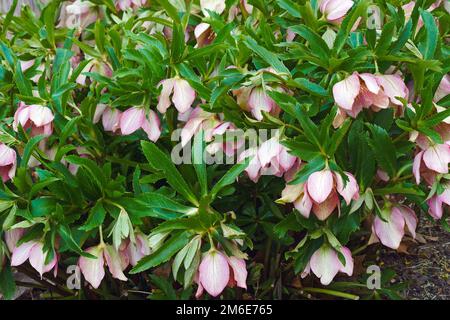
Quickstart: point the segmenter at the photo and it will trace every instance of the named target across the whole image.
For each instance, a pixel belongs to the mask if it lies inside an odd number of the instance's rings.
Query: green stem
[[[307,288],[302,288],[303,291],[315,293],[320,293],[334,296],[352,300],[359,300],[359,296],[343,292],[328,289],[320,288],[315,288],[305,287]]]

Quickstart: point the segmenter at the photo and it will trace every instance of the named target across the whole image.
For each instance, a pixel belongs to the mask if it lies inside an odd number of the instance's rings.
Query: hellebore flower
[[[110,108],[103,104],[99,104],[96,108],[93,121],[94,125],[100,121],[100,117],[102,120],[102,124],[105,131],[109,131],[115,133],[119,131],[120,127],[120,121],[122,113],[119,109],[115,108]]]
[[[445,204],[450,207],[450,186],[447,182],[447,184],[444,184],[445,189],[444,190],[441,194],[437,194],[433,195],[430,199],[426,200],[429,207],[428,213],[436,220],[441,219],[443,214],[443,205]]]
[[[113,277],[123,281],[127,281],[127,279],[123,272],[125,268],[123,265],[122,258],[114,247],[110,245],[101,244],[91,247],[84,251],[94,256],[97,258],[92,258],[81,256],[78,261],[80,269],[87,282],[89,282],[95,289],[98,288],[105,275],[104,267],[105,263],[108,267]]]
[[[405,232],[405,227],[410,234],[415,238],[415,231],[417,224],[417,218],[413,210],[408,207],[401,205],[403,206],[395,206],[388,210],[384,210],[384,217],[386,221],[383,221],[380,217],[376,216],[374,220],[372,228],[373,236],[380,240],[383,245],[393,249],[398,249]]]
[[[54,269],[54,277],[57,273],[57,255],[54,251],[54,256],[52,260],[46,265],[45,262],[47,254],[44,250],[44,246],[42,242],[33,240],[21,244],[21,245],[14,247],[12,251],[11,262],[11,266],[18,266],[22,264],[28,259],[33,268],[40,274],[41,278],[43,274]]]
[[[435,173],[440,173],[444,174],[448,173],[448,165],[450,162],[450,145],[446,144],[439,144],[429,145],[428,143],[428,147],[425,145],[421,145],[427,149],[418,152],[414,158],[413,167],[413,173],[415,177],[417,185],[419,184],[421,179],[421,174],[425,179],[428,183],[432,184],[434,179]]]
[[[396,75],[374,75],[367,73],[360,74],[355,71],[352,75],[337,83],[333,87],[333,96],[336,103],[343,112],[352,117],[356,118],[363,108],[367,108],[371,107],[375,112],[381,109],[385,109],[392,105],[400,108],[404,105],[396,97],[407,99],[409,91],[400,76]],[[342,113],[338,116],[344,116]]]
[[[72,28],[77,28],[81,31],[91,24],[95,22],[98,18],[99,14],[94,4],[88,1],[77,0],[71,3],[63,5],[59,19],[60,21],[59,26],[63,27]]]
[[[0,143],[0,175],[2,179],[3,183],[9,180],[14,178],[16,170],[17,161],[16,157],[16,152],[11,148],[2,143]]]
[[[247,173],[250,179],[256,183],[259,179],[261,175],[273,175],[281,177],[282,175],[286,173],[300,161],[297,157],[290,155],[285,147],[279,143],[278,138],[274,137],[260,144],[259,148],[250,148],[241,153],[238,160],[241,161],[248,157],[252,157],[249,164],[245,170]]]
[[[200,6],[202,11],[205,16],[209,16],[208,10],[216,13],[220,15],[225,9],[226,6],[225,1],[221,0],[200,0]]]
[[[149,139],[154,142],[158,140],[161,134],[160,121],[157,115],[153,110],[149,110],[147,114],[144,108],[140,107],[133,107],[123,112],[120,118],[120,127],[122,135],[128,135],[133,133],[141,128],[147,133]]]
[[[354,264],[351,252],[347,247],[341,247],[340,250],[345,259],[345,267],[341,262],[338,257],[338,253],[334,249],[327,245],[323,245],[322,247],[315,251],[311,257],[309,262],[302,274],[302,278],[306,277],[311,271],[319,278],[322,285],[329,285],[339,271],[347,274],[350,277],[353,273]]]
[[[127,245],[124,251],[129,259],[129,263],[133,266],[137,266],[136,265],[140,259],[141,260],[144,257],[150,254],[150,252],[149,241],[145,235],[139,232],[135,234],[135,242],[129,240]]]
[[[352,200],[357,200],[359,197],[359,187],[355,179],[351,173],[344,172],[349,180],[345,183],[340,175],[327,169],[316,172],[310,175],[306,183],[301,183],[294,185],[287,185],[282,192],[282,197],[276,202],[281,203],[293,203],[295,208],[305,217],[308,218],[312,210],[319,220],[325,220],[339,205],[338,193],[343,197],[348,206]]]
[[[246,284],[247,274],[246,265],[244,260],[236,257],[228,257],[223,253],[214,249],[205,254],[199,266],[198,272],[198,276],[196,280],[199,286],[196,295],[197,298],[201,296],[204,288],[213,298],[219,296],[227,285],[231,287],[235,285],[245,289],[247,288]]]
[[[17,110],[14,115],[13,128],[17,133],[19,124],[26,130],[31,129],[31,136],[41,135],[50,136],[53,131],[53,127],[52,123],[54,116],[50,108],[39,105],[33,105],[27,106],[21,101]]]
[[[77,83],[83,86],[87,84],[86,83],[87,76],[82,73],[89,72],[93,72],[109,78],[112,76],[113,72],[110,66],[106,63],[101,61],[97,61],[96,59],[91,59],[86,65],[78,76],[76,80]]]
[[[194,90],[186,80],[177,77],[163,80],[159,83],[158,87],[162,85],[162,89],[158,100],[157,108],[160,113],[165,113],[167,109],[171,104],[170,100],[170,96],[173,92],[172,98],[171,100],[175,107],[180,113],[184,113],[189,110],[195,99],[196,94]]]
[[[351,8],[353,6],[354,2],[350,0],[322,0],[320,3],[319,9],[324,16],[328,22],[336,24],[340,23],[344,18],[347,13]]]

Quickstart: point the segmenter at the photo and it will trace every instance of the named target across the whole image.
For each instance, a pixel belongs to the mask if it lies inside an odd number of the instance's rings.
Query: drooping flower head
[[[14,178],[16,172],[17,160],[17,156],[15,151],[11,148],[2,143],[0,143],[0,178],[1,176],[3,182],[5,182],[9,180]]]
[[[32,105],[26,106],[23,102],[19,102],[19,107],[15,113],[14,118],[13,124],[13,128],[17,133],[19,124],[21,125],[24,130],[31,129],[31,136],[41,135],[50,136],[53,131],[53,127],[52,123],[54,119],[54,116],[50,108],[44,106],[38,105]]]

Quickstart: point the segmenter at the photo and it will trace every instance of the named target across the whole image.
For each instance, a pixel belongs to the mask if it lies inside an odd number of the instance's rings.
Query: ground
[[[446,300],[450,299],[450,233],[447,232],[434,222],[421,219],[418,229],[418,238],[419,242],[406,241],[405,245],[402,245],[401,251],[406,251],[400,254],[395,251],[388,249],[382,249],[380,259],[384,264],[385,267],[389,267],[395,270],[397,275],[393,280],[408,283],[408,287],[402,295],[407,299]]]

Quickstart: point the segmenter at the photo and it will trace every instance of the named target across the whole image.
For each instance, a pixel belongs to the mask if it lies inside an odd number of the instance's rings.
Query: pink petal
[[[14,248],[12,252],[11,262],[11,266],[18,266],[22,264],[29,258],[31,250],[37,243],[36,241],[29,241],[24,243],[23,243],[17,247]]]
[[[106,108],[103,114],[102,119],[102,124],[105,131],[107,131],[114,132],[120,128],[121,111],[116,108]]]
[[[263,116],[261,111],[270,112],[273,106],[273,100],[267,95],[262,87],[257,87],[252,90],[249,97],[248,101],[248,105],[252,114],[256,120],[262,120]]]
[[[228,258],[228,262],[231,267],[233,271],[234,280],[236,281],[237,285],[237,286],[242,288],[247,289],[246,281],[248,272],[247,272],[245,260],[244,259],[240,259],[233,256]]]
[[[333,279],[342,267],[336,252],[331,248],[327,246],[323,246],[313,253],[310,260],[310,267],[314,274],[319,278],[322,285],[329,285]]]
[[[349,0],[332,0],[328,1],[325,7],[325,12],[327,19],[327,20],[332,21],[334,20],[343,18],[353,5],[353,1]]]
[[[158,86],[162,85],[162,89],[159,97],[158,98],[157,110],[162,113],[165,113],[167,109],[171,104],[170,99],[170,94],[172,93],[174,85],[174,80],[172,79],[168,79],[161,81]]]
[[[120,125],[121,131],[123,135],[128,135],[133,133],[139,129],[140,129],[145,119],[145,112],[144,108],[140,107],[134,107],[129,109],[124,112],[123,113],[120,119]]]
[[[117,251],[114,247],[110,245],[106,245],[106,246],[103,252],[105,257],[106,263],[108,266],[109,270],[114,278],[124,281],[128,280],[126,276],[123,273],[122,269],[122,265],[120,257]]]
[[[345,266],[341,264],[342,266],[339,271],[345,273],[349,276],[351,276],[353,273],[354,264],[351,252],[348,248],[343,246],[342,248],[341,246],[341,252],[345,258]]]
[[[430,147],[425,151],[423,155],[423,159],[427,167],[439,173],[448,173],[448,165],[450,161],[450,146],[445,144],[439,144]]]
[[[21,239],[25,232],[25,229],[21,228],[16,228],[18,229],[13,229],[5,231],[5,241],[8,248],[9,252],[13,252],[13,251],[16,247],[18,241]]]
[[[305,193],[294,202],[294,206],[305,218],[309,218],[310,213],[313,206],[313,203],[306,191]]]
[[[314,201],[318,203],[321,203],[327,199],[333,188],[333,175],[331,171],[327,169],[323,169],[325,170],[315,172],[308,177],[308,181],[307,186],[309,194]]]
[[[422,160],[422,156],[423,158],[424,151],[420,151],[414,158],[412,171],[416,181],[416,184],[419,184],[421,179],[420,174],[420,167]]]
[[[215,297],[219,295],[224,289],[228,283],[230,275],[229,266],[226,258],[223,254],[218,251],[209,251],[203,258],[200,264],[199,269],[199,281],[204,288],[211,296]]]
[[[345,79],[337,83],[333,87],[333,96],[335,101],[338,106],[346,110],[352,110],[354,102],[360,91],[360,82],[357,74],[353,74]]]
[[[428,200],[427,199],[427,203],[429,207],[429,211],[427,212],[436,220],[438,220],[442,218],[443,213],[442,202],[439,198],[439,197],[435,195]]]
[[[183,113],[189,110],[195,99],[195,91],[186,80],[182,79],[174,79],[174,92],[172,100],[177,110],[181,113]]]
[[[396,250],[399,246],[404,234],[404,230],[405,222],[403,217],[401,213],[397,211],[391,211],[390,215],[387,222],[383,222],[377,215],[374,220],[374,229],[377,236],[383,245]]]
[[[366,87],[371,93],[378,94],[379,90],[380,92],[380,87],[378,84],[376,76],[373,75],[368,73],[363,73],[358,76],[363,80]]]
[[[406,227],[409,232],[412,236],[414,238],[416,237],[416,233],[415,231],[417,226],[418,220],[414,212],[411,208],[404,206],[398,206],[400,207],[395,207],[391,210],[395,210],[399,211],[402,215],[405,221]]]
[[[95,124],[99,122],[101,117],[103,114],[103,113],[107,107],[105,104],[98,104],[96,107],[96,108],[93,119],[93,123]]]
[[[272,138],[262,143],[258,151],[258,156],[261,166],[264,167],[268,165],[271,161],[273,158],[278,156],[282,149],[282,147],[279,143],[277,138]]]
[[[84,251],[96,257],[96,259],[92,258],[89,258],[81,256],[79,259],[78,264],[83,275],[87,282],[88,282],[96,289],[98,288],[105,274],[104,267],[103,249],[100,244],[99,246],[91,247]]]
[[[181,132],[181,142],[183,147],[188,143],[197,131],[199,131],[204,119],[200,118],[193,118],[189,120],[183,128]]]
[[[20,103],[18,108],[14,115],[14,119],[13,126],[14,132],[18,130],[19,123],[24,129],[29,118],[30,114],[30,108],[23,103]]]
[[[384,93],[390,98],[391,102],[397,105],[403,105],[402,102],[395,98],[397,96],[407,100],[408,96],[408,90],[405,84],[401,78],[397,75],[378,75],[377,78],[378,82],[383,89]]]
[[[439,101],[450,93],[450,75],[446,74],[442,79],[435,93],[433,100],[434,102],[438,102]]]
[[[57,261],[56,254],[54,256],[52,260],[47,264],[45,264],[45,259],[46,261],[47,254],[43,249],[43,243],[39,242],[31,249],[29,259],[31,265],[40,275],[42,278],[43,273],[50,271],[55,266]]]
[[[322,221],[326,220],[333,212],[335,210],[339,203],[339,199],[336,193],[337,192],[332,192],[329,196],[324,202],[320,203],[314,203],[313,206],[313,211],[317,218]]]
[[[148,117],[148,118],[143,121],[142,125],[142,129],[146,132],[148,137],[150,141],[156,142],[159,138],[161,134],[161,130],[160,121],[157,115],[153,110],[149,110]]]
[[[357,182],[353,175],[349,173],[345,172],[345,174],[348,178],[348,180],[344,188],[344,181],[341,176],[341,175],[337,173],[336,174],[335,173],[337,190],[345,200],[347,205],[349,205],[352,199],[356,200],[359,196],[359,187]]]
[[[42,106],[38,105],[30,105],[29,108],[30,116],[30,120],[38,127],[40,127],[48,124],[53,121],[54,117],[54,116],[51,110],[47,107]]]
[[[450,188],[448,185],[446,189],[438,196],[439,200],[445,203],[450,206]]]

